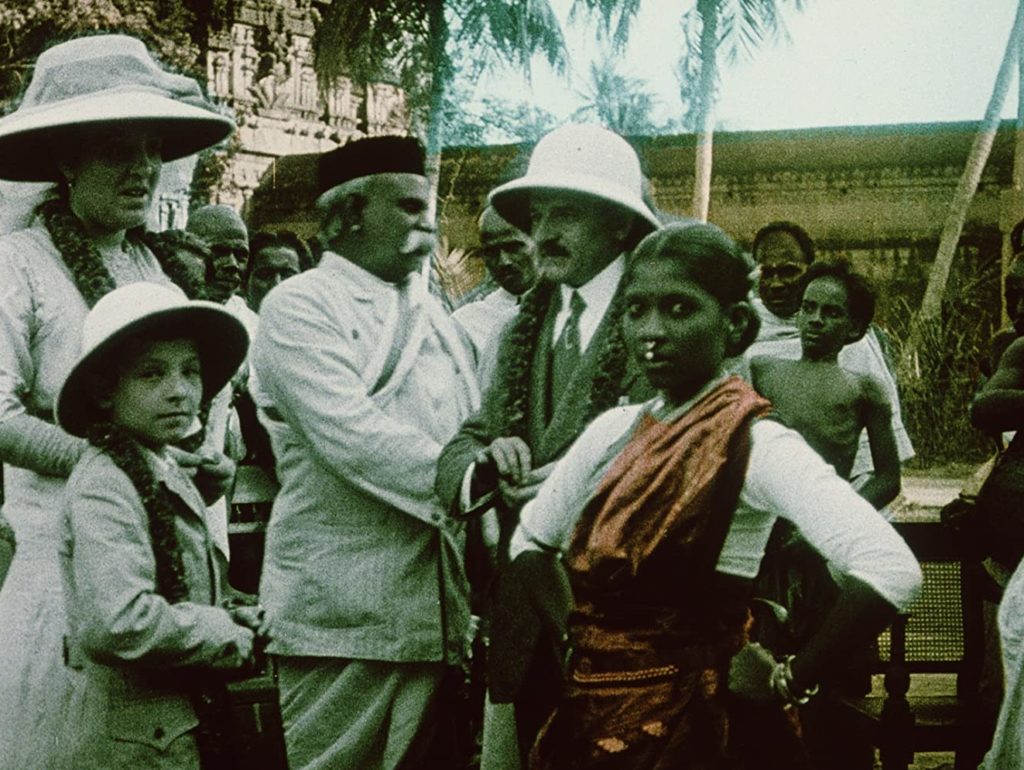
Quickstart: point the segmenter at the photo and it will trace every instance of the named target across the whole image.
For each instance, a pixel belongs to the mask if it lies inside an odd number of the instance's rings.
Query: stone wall
[[[402,90],[388,83],[358,83],[344,78],[326,93],[319,88],[313,66],[312,40],[316,11],[309,0],[243,0],[236,5],[233,22],[221,31],[211,33],[206,55],[209,92],[231,110],[239,128],[236,149],[214,200],[242,209],[276,158],[307,153],[320,153],[334,148],[353,136],[407,132],[410,119]]]

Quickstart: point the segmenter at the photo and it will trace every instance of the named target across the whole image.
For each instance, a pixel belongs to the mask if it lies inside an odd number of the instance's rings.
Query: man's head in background
[[[802,288],[802,279],[808,267],[815,259],[814,242],[803,228],[792,222],[780,221],[771,223],[761,228],[755,236],[752,248],[753,257],[760,267],[758,290],[760,298],[769,311],[781,318],[789,318],[799,310]]]
[[[209,248],[212,256],[211,268],[207,280],[207,292],[210,299],[222,303],[240,290],[242,282],[242,276],[247,269],[249,254],[248,231],[239,214],[227,205],[206,205],[191,213],[187,225],[187,230],[203,239]]]
[[[500,216],[492,206],[486,206],[478,221],[481,257],[489,273],[500,287],[514,295],[521,295],[531,288],[537,279],[537,268],[533,245],[527,235]]]

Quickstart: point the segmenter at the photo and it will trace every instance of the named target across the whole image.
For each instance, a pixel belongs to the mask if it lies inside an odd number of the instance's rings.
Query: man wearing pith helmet
[[[270,515],[260,593],[273,631],[269,650],[277,659],[286,740],[291,768],[388,768],[419,765],[410,747],[426,741],[430,717],[451,713],[434,703],[446,666],[462,662],[466,652],[469,618],[463,528],[445,515],[432,490],[440,450],[479,403],[472,361],[445,310],[428,294],[423,266],[434,244],[422,145],[410,137],[376,137],[354,141],[318,159],[320,232],[325,254],[318,267],[283,281],[264,298],[252,357],[259,386],[254,396],[271,439],[281,486]]]
[[[626,141],[606,129],[590,125],[566,125],[540,139],[531,156],[526,174],[491,191],[489,202],[503,218],[530,235],[535,245],[540,282],[522,302],[520,311],[503,333],[496,369],[480,412],[468,421],[440,455],[437,489],[443,503],[466,514],[495,505],[500,519],[499,564],[522,505],[534,495],[554,463],[594,417],[622,400],[639,401],[654,395],[625,352],[620,329],[623,301],[619,289],[627,251],[660,223],[642,200],[643,180],[638,156]],[[537,635],[538,627],[503,634],[496,616],[489,657],[490,694],[492,702],[516,701],[520,746],[527,748],[549,711],[551,694],[533,683],[556,680],[558,676],[530,675],[531,688],[521,688],[524,672],[523,649],[507,650],[508,643],[528,646]],[[502,615],[504,588],[522,579],[514,565],[500,575],[496,611]]]

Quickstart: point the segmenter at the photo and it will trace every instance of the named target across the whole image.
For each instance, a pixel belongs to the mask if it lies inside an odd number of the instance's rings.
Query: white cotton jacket
[[[156,589],[156,566],[147,513],[135,486],[108,455],[89,447],[71,474],[66,489],[60,555],[68,619],[68,664],[81,672],[67,728],[75,734],[71,741],[85,766],[129,767],[118,758],[138,758],[146,748],[161,753],[198,723],[185,686],[186,676],[203,670],[238,667],[251,648],[252,632],[235,624],[219,605],[226,588],[226,557],[211,535],[207,509],[194,485],[172,461],[149,455],[158,482],[166,486],[176,503],[175,529],[182,555],[189,600],[171,605]]]
[[[273,639],[270,651],[281,655],[338,657],[393,661],[454,661],[463,657],[469,617],[468,585],[462,560],[465,532],[448,517],[433,492],[437,461],[442,447],[480,403],[471,356],[454,324],[416,275],[401,287],[385,282],[329,251],[318,267],[287,280],[265,297],[252,356],[258,387],[252,392],[272,442],[281,487],[273,506],[268,530],[260,596],[268,611]]]

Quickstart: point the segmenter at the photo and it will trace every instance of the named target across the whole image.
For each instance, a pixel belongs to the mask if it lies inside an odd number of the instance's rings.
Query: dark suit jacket
[[[534,467],[539,467],[559,458],[575,440],[590,421],[590,392],[603,351],[618,319],[610,317],[609,311],[601,321],[558,403],[553,406],[551,420],[547,420],[546,405],[554,319],[557,314],[557,301],[549,304],[533,354],[527,424],[527,435],[523,437],[530,448]],[[507,391],[517,372],[510,371],[510,324],[501,340],[494,378],[485,392],[480,410],[466,422],[441,453],[435,487],[443,505],[449,508],[457,504],[461,485],[467,469],[479,451],[504,434],[507,417],[504,412]],[[641,402],[653,396],[654,392],[631,356],[622,380],[618,385],[618,395],[626,396],[629,402]]]

